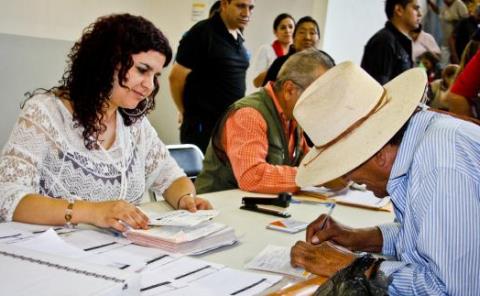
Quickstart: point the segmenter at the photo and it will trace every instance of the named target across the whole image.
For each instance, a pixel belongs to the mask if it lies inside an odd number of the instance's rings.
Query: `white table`
[[[292,234],[266,229],[266,224],[281,218],[273,216],[239,209],[242,196],[269,196],[265,195],[243,192],[239,190],[231,190],[201,195],[212,203],[214,207],[221,212],[215,220],[233,227],[239,239],[239,243],[233,246],[219,249],[209,253],[199,256],[202,259],[237,269],[244,269],[244,265],[252,259],[269,244],[290,247],[298,240],[305,240],[305,231],[296,234]],[[365,227],[393,221],[393,213],[369,210],[338,205],[331,216],[340,222],[355,227]],[[321,204],[293,204],[287,209],[294,219],[310,222],[323,213],[327,212],[328,208]],[[151,210],[168,211],[172,209],[165,201],[145,203],[140,206]],[[262,295],[279,289],[296,280],[290,277],[285,277],[281,282],[261,293]],[[88,225],[81,225],[88,229],[95,228]],[[45,226],[37,226],[43,228]]]
[[[269,244],[289,247],[299,240],[305,240],[305,230],[296,234],[292,234],[266,229],[266,225],[270,222],[282,218],[269,215],[239,209],[242,196],[273,196],[234,190],[229,190],[200,195],[209,200],[216,209],[220,210],[220,214],[214,220],[234,227],[240,242],[236,246],[220,249],[198,257],[202,259],[226,265],[233,268],[243,269],[244,265],[252,259]],[[390,212],[370,210],[347,206],[337,205],[333,212],[332,217],[344,224],[354,227],[367,227],[392,222],[394,218],[394,214]],[[325,205],[303,204],[291,204],[287,211],[291,214],[292,218],[310,223],[322,213],[326,213],[328,209]],[[165,202],[145,203],[142,207],[164,211],[171,209]]]

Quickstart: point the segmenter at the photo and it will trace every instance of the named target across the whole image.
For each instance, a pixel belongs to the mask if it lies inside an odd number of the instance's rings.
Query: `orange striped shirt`
[[[245,107],[235,111],[226,120],[222,136],[222,143],[231,164],[232,169],[240,189],[248,191],[267,193],[278,193],[283,191],[294,192],[300,189],[296,186],[295,179],[297,171],[296,167],[284,165],[273,165],[266,162],[268,150],[267,124],[260,112],[253,108],[249,107]],[[289,149],[290,155],[292,158],[295,146],[295,129],[297,125],[296,121],[292,120],[288,121],[285,116],[272,87],[271,82],[264,87],[270,97],[271,97],[280,116],[286,137],[289,141]],[[304,138],[302,137],[302,147],[304,152],[307,152],[308,147]]]

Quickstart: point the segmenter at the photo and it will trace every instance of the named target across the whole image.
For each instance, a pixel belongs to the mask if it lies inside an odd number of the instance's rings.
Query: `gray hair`
[[[288,58],[281,68],[278,74],[277,79],[274,84],[274,89],[279,90],[284,82],[288,80],[292,81],[303,89],[307,88],[318,76],[318,68],[322,67],[325,69],[329,69],[335,66],[335,63],[331,57],[326,53],[320,50],[312,48],[309,48],[294,54]]]

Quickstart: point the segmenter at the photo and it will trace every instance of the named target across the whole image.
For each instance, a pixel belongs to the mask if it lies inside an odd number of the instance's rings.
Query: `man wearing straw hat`
[[[356,229],[341,224],[323,214],[308,226],[306,242],[299,242],[292,248],[291,261],[294,266],[301,266],[315,273],[328,276],[352,262],[357,255],[349,251],[339,249],[338,244],[350,250],[382,253],[388,256],[379,266],[379,270],[392,279],[388,288],[389,295],[474,295],[480,291],[479,269],[480,263],[480,135],[480,128],[472,123],[444,114],[418,107],[424,95],[427,80],[424,71],[417,69],[408,70],[383,87],[356,65],[346,62],[337,66],[315,81],[302,95],[294,109],[294,116],[315,144],[315,149],[310,150],[300,165],[296,180],[300,186],[319,185],[341,176],[349,180],[364,184],[380,198],[390,194],[394,207],[396,219],[393,223],[370,228]]]
[[[284,191],[294,192],[299,189],[295,182],[297,167],[308,148],[302,131],[298,126],[292,115],[294,106],[304,89],[318,77],[333,66],[333,61],[327,54],[315,49],[308,49],[291,56],[281,68],[276,82],[267,84],[264,88],[238,101],[230,106],[226,113],[214,129],[211,140],[206,152],[202,171],[198,176],[195,183],[197,193],[201,193],[238,188],[243,190],[267,193],[278,193]]]

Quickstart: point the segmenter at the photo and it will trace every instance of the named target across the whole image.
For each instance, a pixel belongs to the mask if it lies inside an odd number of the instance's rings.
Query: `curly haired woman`
[[[111,227],[123,232],[126,224],[134,228],[148,228],[148,219],[136,206],[141,200],[147,187],[163,196],[173,207],[191,210],[212,208],[208,201],[195,196],[194,186],[177,165],[147,119],[146,114],[153,109],[155,96],[159,90],[158,77],[163,69],[171,61],[172,52],[168,41],[161,31],[144,18],[125,14],[103,16],[85,29],[82,37],[74,45],[70,53],[68,66],[59,85],[45,91],[36,90],[27,100],[0,158],[0,220],[55,225],[87,223],[102,227]]]

